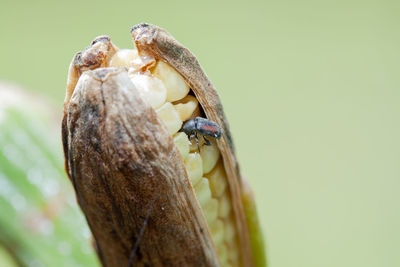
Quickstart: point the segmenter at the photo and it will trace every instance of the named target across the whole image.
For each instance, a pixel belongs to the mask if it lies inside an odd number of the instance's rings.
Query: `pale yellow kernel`
[[[174,142],[179,151],[181,155],[182,159],[185,159],[189,153],[189,142],[188,137],[185,133],[181,132],[177,132],[173,137]]]
[[[187,120],[191,117],[193,113],[196,109],[198,105],[198,101],[197,100],[194,96],[190,95],[187,95],[187,96],[180,100],[176,102],[174,102],[174,106],[178,113],[182,121],[186,121]]]
[[[218,247],[224,242],[224,226],[222,220],[216,219],[216,220],[212,222],[209,226],[211,234],[214,242],[217,248]]]
[[[130,75],[130,78],[132,82],[141,95],[142,99],[154,108],[157,108],[164,104],[166,97],[166,89],[164,85],[161,80],[154,76],[145,75],[140,73],[135,73]]]
[[[227,190],[220,196],[222,197],[218,198],[219,203],[218,216],[218,217],[222,218],[226,218],[228,216],[231,209],[231,204],[229,195]]]
[[[219,261],[221,266],[227,266],[229,257],[229,252],[227,247],[226,244],[220,244],[217,249]]]
[[[185,97],[188,93],[190,88],[186,83],[181,75],[173,68],[163,61],[159,61],[156,66],[153,73],[159,78],[163,81],[167,89],[167,101],[171,102],[179,100]]]
[[[215,166],[218,160],[220,155],[219,150],[214,141],[211,141],[211,145],[204,145],[201,147],[200,154],[202,158],[203,162],[203,173],[209,173]]]
[[[158,116],[162,119],[168,130],[171,135],[176,133],[180,129],[182,125],[182,121],[180,119],[178,114],[172,104],[168,102],[166,102],[166,103],[156,110]]]
[[[204,209],[204,208],[208,203],[211,198],[211,192],[209,187],[209,183],[207,179],[205,178],[201,178],[200,180],[194,187],[196,195],[201,207]]]
[[[206,175],[205,176],[205,177],[209,178],[211,191],[214,198],[218,198],[222,195],[225,190],[227,186],[227,180],[224,167],[222,161],[219,161],[212,171]]]
[[[224,224],[224,240],[227,242],[232,242],[235,236],[235,229],[233,223],[234,218],[229,217],[229,218],[223,220]]]
[[[210,198],[208,202],[204,205],[206,206],[202,206],[204,215],[209,225],[217,218],[218,214],[218,202],[216,199],[212,198]]]
[[[114,54],[114,56],[110,59],[109,66],[111,67],[115,67],[119,68],[122,67],[129,66],[130,62],[139,57],[138,53],[136,49],[122,49],[118,51]]]
[[[199,154],[197,153],[190,153],[185,157],[184,161],[185,167],[188,174],[188,176],[192,184],[192,186],[196,186],[202,179],[203,172],[202,171],[202,160]],[[208,180],[207,182],[207,187],[208,185]]]

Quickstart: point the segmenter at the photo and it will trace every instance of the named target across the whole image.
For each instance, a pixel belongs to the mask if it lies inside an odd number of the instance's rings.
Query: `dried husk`
[[[101,56],[89,61],[78,52],[71,64],[64,109],[63,126],[63,140],[67,171],[76,191],[78,201],[87,218],[97,244],[99,256],[104,266],[124,266],[132,264],[136,266],[218,266],[218,260],[210,234],[184,167],[183,162],[168,132],[152,108],[142,101],[124,69],[102,68],[97,67],[107,67],[106,58],[117,50],[107,38],[101,37],[100,41],[105,43],[101,51]],[[242,200],[242,178],[236,158],[229,128],[217,93],[193,54],[179,43],[166,31],[156,26],[147,24],[140,24],[133,27],[131,31],[133,39],[140,54],[162,60],[168,63],[182,75],[193,91],[206,116],[220,125],[223,133],[222,138],[217,141],[226,170],[236,222],[241,254],[242,266],[254,266],[250,236]]]
[[[212,242],[208,235],[207,226],[202,216],[187,176],[180,156],[168,132],[152,108],[143,102],[125,71],[121,69],[102,68],[85,72],[80,78],[73,95],[68,104],[63,122],[63,138],[67,170],[75,189],[78,201],[87,219],[97,245],[98,254],[104,266],[125,266],[129,265],[142,266],[218,266]]]

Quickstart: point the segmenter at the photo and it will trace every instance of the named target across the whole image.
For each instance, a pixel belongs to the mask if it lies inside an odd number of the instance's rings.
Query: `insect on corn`
[[[199,153],[200,151],[199,141],[197,135],[200,134],[202,135],[206,145],[211,145],[211,142],[205,137],[207,136],[218,139],[221,137],[221,131],[220,127],[216,123],[201,117],[196,117],[196,118],[186,121],[183,125],[181,131],[185,133],[189,136],[189,140],[195,139],[198,149]]]
[[[253,200],[239,169],[230,132],[218,95],[193,54],[179,43],[167,32],[159,27],[147,24],[138,24],[130,30],[136,49],[120,49],[113,44],[109,37],[99,37],[85,50],[77,54],[70,65],[64,109],[63,126],[63,140],[67,171],[76,191],[78,201],[85,214],[94,236],[101,262],[106,266],[142,265],[159,266],[265,266],[262,237]],[[211,140],[189,140],[191,136],[196,137],[198,133],[204,136],[214,137]],[[199,149],[201,141],[211,144]]]

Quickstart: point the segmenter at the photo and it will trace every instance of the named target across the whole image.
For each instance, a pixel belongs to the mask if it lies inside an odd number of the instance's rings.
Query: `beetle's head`
[[[189,119],[188,121],[184,122],[184,123],[180,131],[181,131],[187,134],[188,135],[189,135],[194,132],[196,131],[196,124],[194,119]]]

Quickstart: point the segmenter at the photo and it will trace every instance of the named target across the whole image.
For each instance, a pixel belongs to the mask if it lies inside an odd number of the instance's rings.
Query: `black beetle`
[[[185,133],[189,136],[189,140],[190,140],[194,137],[196,141],[199,152],[200,152],[200,149],[199,142],[197,134],[201,134],[202,135],[206,145],[210,145],[211,144],[209,140],[205,138],[207,137],[205,136],[210,137],[217,139],[221,137],[222,133],[220,128],[218,124],[214,122],[204,118],[200,117],[195,117],[197,118],[187,120],[183,125],[180,131],[181,131]]]

